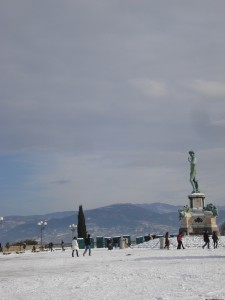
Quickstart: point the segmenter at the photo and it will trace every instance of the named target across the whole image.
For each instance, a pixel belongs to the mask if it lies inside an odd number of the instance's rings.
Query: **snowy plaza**
[[[170,238],[170,250],[160,249],[156,239],[130,248],[109,250],[105,248],[101,249],[93,248],[91,256],[82,256],[83,249],[79,249],[79,257],[72,258],[70,247],[63,252],[59,250],[52,252],[45,252],[33,253],[29,251],[20,254],[0,255],[0,263],[1,267],[0,294],[2,300],[21,299],[125,299],[133,300],[152,299],[225,299],[225,237],[220,237],[218,249],[213,249],[211,241],[211,249],[202,249],[202,237],[184,237],[183,242],[186,249],[176,250],[176,238]]]

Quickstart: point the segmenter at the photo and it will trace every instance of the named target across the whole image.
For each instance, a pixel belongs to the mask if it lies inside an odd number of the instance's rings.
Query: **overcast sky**
[[[60,1],[38,0],[1,0],[0,5],[0,201],[0,216],[16,214],[25,215],[77,209],[82,203],[84,210],[117,203],[146,203],[159,202],[183,205],[189,204],[188,196],[192,191],[189,176],[188,150],[194,150],[197,158],[197,177],[200,189],[206,196],[206,202],[224,206],[225,200],[225,0],[135,0],[68,0]]]

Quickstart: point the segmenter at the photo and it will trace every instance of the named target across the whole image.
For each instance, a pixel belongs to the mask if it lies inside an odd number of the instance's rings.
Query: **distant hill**
[[[86,222],[87,230],[93,237],[98,236],[106,236],[131,235],[133,238],[149,234],[162,234],[168,231],[171,233],[177,233],[179,229],[178,209],[183,206],[176,206],[162,203],[140,204],[117,204],[84,211]],[[67,211],[63,212],[58,212],[42,215],[20,216],[8,216],[4,218],[3,226],[0,231],[0,242],[5,243],[9,241],[10,243],[26,239],[31,239],[40,240],[40,230],[36,224],[41,220],[46,220],[48,224],[43,232],[43,239],[46,244],[51,241],[54,243],[59,243],[62,239],[66,242],[70,242],[72,237],[72,233],[68,226],[71,224],[76,224],[78,212],[76,211]],[[217,220],[219,226],[225,219],[225,210],[220,209],[220,214]]]
[[[176,212],[184,206],[177,206],[168,204],[160,203],[151,203],[149,204],[136,204],[136,206],[151,210],[152,211],[161,214],[165,213]]]

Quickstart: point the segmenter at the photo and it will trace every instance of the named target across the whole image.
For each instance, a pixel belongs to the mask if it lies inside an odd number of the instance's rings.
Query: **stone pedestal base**
[[[205,195],[202,193],[194,193],[188,196],[190,204],[190,208],[203,209],[205,206]]]
[[[205,232],[203,231],[208,231],[209,234],[212,234],[214,230],[219,236],[219,229],[216,223],[216,217],[211,214],[207,214],[211,212],[209,212],[201,210],[198,210],[188,213],[182,218],[180,226],[180,233],[190,235],[201,235]]]
[[[210,234],[212,234],[214,230],[219,236],[219,229],[216,223],[216,216],[213,215],[213,212],[205,209],[205,195],[202,193],[194,193],[188,196],[190,203],[190,210],[187,211],[183,211],[180,227],[180,233],[190,235],[202,235],[206,230]]]

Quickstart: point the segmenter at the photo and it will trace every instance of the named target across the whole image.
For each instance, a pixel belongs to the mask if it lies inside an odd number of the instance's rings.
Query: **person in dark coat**
[[[212,235],[213,242],[214,246],[214,249],[218,247],[218,240],[219,240],[216,232],[214,231]]]
[[[7,242],[5,248],[6,246],[7,251],[9,251],[10,246],[9,242]]]
[[[49,244],[49,251],[52,251],[50,252],[54,251],[53,247],[53,243],[51,241]]]
[[[205,246],[207,246],[209,250],[210,246],[210,244],[209,235],[207,231],[205,231],[203,235],[203,239],[205,243],[202,247],[204,249]]]
[[[170,240],[169,242],[169,234],[170,233],[166,232],[165,237],[165,245],[164,250],[166,247],[169,251]]]
[[[113,248],[113,244],[111,239],[108,239],[107,242],[107,246],[108,250],[112,250]]]
[[[62,251],[65,251],[65,245],[63,239],[61,242],[61,247]]]
[[[180,234],[178,234],[177,239],[178,244],[177,249],[181,249],[181,246],[184,250],[185,248],[182,241],[182,235]]]
[[[88,249],[89,251],[89,256],[91,256],[91,240],[90,235],[89,233],[85,240],[85,250],[83,254],[84,257],[87,251]]]

